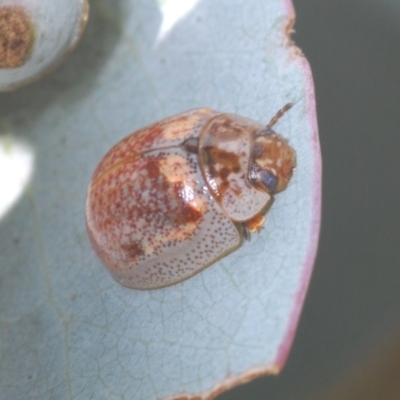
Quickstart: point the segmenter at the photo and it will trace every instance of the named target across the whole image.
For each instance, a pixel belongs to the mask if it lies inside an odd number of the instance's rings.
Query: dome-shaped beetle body
[[[283,190],[290,179],[295,163],[295,153],[285,140],[271,130],[272,125],[291,105],[287,105],[273,118],[267,127],[241,116],[221,113],[208,109],[195,109],[166,119],[142,129],[122,140],[107,153],[96,169],[89,187],[86,206],[87,229],[94,249],[107,266],[114,278],[123,285],[137,289],[153,289],[168,286],[189,278],[227,254],[238,248],[251,233],[260,230],[265,220],[264,215],[272,202],[274,193]]]

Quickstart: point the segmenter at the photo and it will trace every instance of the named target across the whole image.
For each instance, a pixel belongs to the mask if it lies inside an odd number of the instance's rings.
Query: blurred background
[[[400,337],[400,93],[400,0],[361,1],[347,0],[293,0],[297,16],[293,40],[301,48],[311,65],[315,82],[318,118],[323,160],[323,202],[322,225],[319,250],[311,283],[295,341],[286,366],[280,376],[262,378],[218,396],[218,400],[261,399],[285,400],[322,399],[344,384],[358,385],[356,377],[367,369],[366,378],[358,380],[368,385],[372,376],[395,376],[400,382],[400,349],[394,344]],[[371,393],[371,399],[400,399],[400,386],[395,389],[387,387],[379,395]],[[368,398],[355,395],[351,398]]]

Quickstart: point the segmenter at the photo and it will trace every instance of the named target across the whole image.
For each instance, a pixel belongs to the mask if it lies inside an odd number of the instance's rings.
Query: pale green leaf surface
[[[311,272],[317,244],[320,209],[320,160],[311,74],[306,61],[287,43],[286,26],[294,14],[290,4],[283,0],[200,0],[192,4],[161,38],[162,11],[172,0],[157,3],[149,0],[94,0],[91,4],[91,16],[82,42],[74,54],[51,76],[27,88],[0,97],[1,135],[7,137],[10,152],[17,152],[20,143],[31,149],[34,162],[30,181],[24,193],[0,218],[0,399],[164,399],[180,394],[211,395],[221,389],[263,373],[277,373],[283,365],[291,344]],[[276,125],[276,131],[286,137],[297,152],[298,166],[287,190],[278,195],[268,215],[265,229],[240,249],[187,281],[161,290],[139,291],[124,288],[115,282],[92,251],[85,231],[84,208],[87,187],[93,170],[105,152],[128,133],[164,117],[192,108],[203,106],[240,114],[266,123],[288,101],[295,105]]]

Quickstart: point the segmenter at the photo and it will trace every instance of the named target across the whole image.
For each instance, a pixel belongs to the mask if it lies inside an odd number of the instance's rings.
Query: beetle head
[[[279,192],[285,189],[292,175],[293,170],[296,164],[296,156],[295,152],[285,139],[275,133],[275,132],[268,128],[260,132],[255,136],[249,173],[249,178],[253,185],[258,188],[271,194]]]

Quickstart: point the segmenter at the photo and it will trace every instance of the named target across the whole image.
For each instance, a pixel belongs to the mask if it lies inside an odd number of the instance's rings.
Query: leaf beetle
[[[175,284],[191,277],[242,245],[244,241],[250,239],[251,233],[260,231],[265,221],[265,214],[272,203],[274,194],[286,189],[296,163],[296,154],[287,141],[272,130],[273,125],[292,105],[287,103],[271,120],[267,127],[238,115],[223,113],[204,108],[191,110],[168,118],[139,130],[123,139],[107,153],[96,168],[89,186],[86,204],[86,226],[92,245],[115,279],[124,286],[137,289],[156,289]]]

